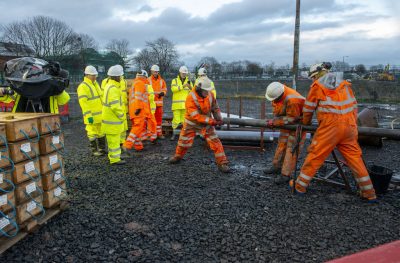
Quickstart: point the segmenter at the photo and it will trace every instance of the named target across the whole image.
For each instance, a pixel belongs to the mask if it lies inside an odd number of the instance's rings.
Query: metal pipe
[[[380,128],[362,127],[358,127],[358,131],[359,135],[371,136],[380,137],[385,137],[389,139],[400,140],[400,130],[393,130]],[[266,120],[254,119],[242,119],[228,118],[224,118],[224,122],[227,123],[244,126],[261,127],[266,127]],[[318,128],[317,126],[305,125],[302,130],[306,131],[315,132]],[[281,127],[276,127],[277,129],[281,128],[289,130],[296,130],[297,125],[285,125]]]

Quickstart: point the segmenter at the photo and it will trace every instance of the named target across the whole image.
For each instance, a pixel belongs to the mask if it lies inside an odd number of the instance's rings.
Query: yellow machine
[[[390,74],[389,69],[390,71],[390,66],[391,65],[387,64],[384,69],[382,73],[379,73],[376,79],[376,80],[381,81],[394,81],[394,75],[392,74]]]

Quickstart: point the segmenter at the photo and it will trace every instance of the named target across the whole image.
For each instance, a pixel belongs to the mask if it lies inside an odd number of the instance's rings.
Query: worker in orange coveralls
[[[374,188],[369,175],[362,158],[362,152],[358,143],[357,114],[357,103],[349,82],[341,79],[334,74],[329,72],[331,65],[330,63],[319,63],[314,65],[310,68],[309,75],[313,80],[312,84],[303,109],[303,124],[307,125],[311,124],[313,112],[317,111],[317,118],[319,125],[314,135],[306,158],[296,182],[290,181],[290,187],[295,187],[295,191],[301,194],[305,193],[310,182],[329,155],[336,147],[344,158],[348,166],[351,170],[360,190],[361,198],[369,203],[375,203],[377,202]]]
[[[143,149],[142,137],[146,131],[147,119],[151,118],[151,112],[149,100],[149,95],[148,86],[150,86],[147,79],[148,75],[145,70],[141,70],[141,72],[137,74],[132,86],[129,92],[129,114],[132,121],[132,128],[123,146],[123,151],[127,151],[133,148],[137,151],[142,151]]]
[[[214,152],[217,165],[220,171],[226,173],[230,172],[227,159],[221,142],[215,132],[214,126],[223,124],[220,110],[216,100],[211,92],[212,88],[210,79],[206,76],[200,78],[197,84],[189,94],[186,100],[185,105],[186,110],[184,123],[180,135],[175,155],[168,160],[172,164],[176,164],[181,160],[187,151],[192,145],[196,132],[203,134],[211,150]]]
[[[161,76],[159,73],[160,69],[158,65],[153,65],[151,68],[151,75],[148,79],[150,84],[153,88],[154,92],[154,98],[156,105],[156,107],[154,115],[156,120],[157,126],[157,138],[161,139],[165,138],[162,133],[162,128],[163,106],[163,99],[165,95],[166,97],[167,91],[167,86],[165,81]]]
[[[302,115],[302,110],[306,99],[295,90],[290,88],[278,82],[273,82],[267,86],[265,98],[272,102],[274,117],[272,120],[268,120],[267,126],[271,128],[288,124],[293,124],[299,121]],[[288,183],[297,163],[297,156],[294,152],[293,149],[296,143],[296,131],[292,131],[281,129],[277,148],[273,160],[271,168],[264,170],[264,174],[275,174],[276,176],[274,180],[276,184]],[[301,151],[306,137],[306,133],[302,133],[302,137],[299,143],[299,151]]]

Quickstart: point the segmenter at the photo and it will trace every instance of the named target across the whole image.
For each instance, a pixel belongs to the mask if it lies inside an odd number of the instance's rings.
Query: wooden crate
[[[16,229],[16,226],[10,222],[14,222],[14,224],[16,219],[15,216],[17,216],[13,213],[10,213],[5,216],[7,217],[2,217],[0,214],[0,229],[1,229],[5,232],[11,235],[11,234],[15,233]],[[2,233],[0,233],[0,245],[2,242],[6,242],[8,239],[8,237],[2,236]]]
[[[51,208],[57,205],[67,197],[66,187],[66,183],[65,182],[50,191],[45,191],[43,197],[43,206],[46,208]]]
[[[14,209],[14,208],[16,204],[15,200],[14,191],[12,191],[8,193],[1,193],[0,196],[0,211],[4,213],[6,213]],[[11,205],[9,204],[10,202],[11,204]]]
[[[4,123],[0,123],[0,145],[5,145],[6,141],[7,141],[6,130],[6,125]]]
[[[39,156],[39,143],[37,142],[31,142],[27,140],[11,143],[9,144],[9,148],[10,156],[13,161],[15,164],[22,161],[30,159],[23,153],[23,151],[29,156],[33,159],[37,156]]]
[[[12,179],[11,171],[9,170],[5,170],[0,172],[0,193],[4,191],[1,191],[1,190],[5,190],[12,189],[12,185],[11,183],[6,181],[7,180],[11,181]]]
[[[17,206],[17,224],[21,224],[32,218],[32,215],[36,216],[42,213],[43,213],[41,206],[43,201],[43,196],[39,196],[35,198],[33,199],[35,200],[31,200]]]
[[[57,135],[48,134],[48,135],[41,136],[39,146],[41,155],[46,155],[53,152],[57,150],[62,152],[65,149],[62,149],[64,144],[64,136],[63,134]]]
[[[64,175],[64,170],[60,167],[53,172],[53,171],[46,173],[48,174],[42,175],[42,183],[43,189],[44,191],[48,191],[53,189],[60,185],[61,185],[65,182]]]
[[[31,178],[27,175],[28,173],[31,177],[36,178],[41,174],[39,161],[37,160],[33,161],[29,160],[24,162],[23,162],[16,164],[15,163],[15,168],[12,174],[12,180],[14,184],[18,184],[31,180]]]
[[[2,168],[12,166],[9,153],[9,148],[5,146],[1,146],[0,149],[0,168]]]
[[[8,142],[13,142],[26,139],[25,133],[29,138],[38,138],[39,129],[38,126],[38,120],[37,116],[24,116],[23,114],[13,113],[4,113],[0,115],[0,123],[4,123],[6,126],[6,133]]]
[[[39,132],[40,134],[59,133],[61,123],[60,118],[58,114],[46,113],[19,113],[19,116],[24,117],[30,118],[34,117],[38,118],[38,124]]]
[[[58,152],[54,152],[47,155],[40,156],[40,169],[42,174],[46,174],[59,168],[60,168],[63,163],[63,159],[61,155],[62,154],[56,153]]]
[[[17,205],[22,204],[30,200],[32,199],[24,192],[26,192],[29,194],[34,198],[38,196],[41,196],[43,192],[42,187],[42,183],[40,179],[38,182],[32,181],[28,181],[16,186],[15,192],[16,202]]]

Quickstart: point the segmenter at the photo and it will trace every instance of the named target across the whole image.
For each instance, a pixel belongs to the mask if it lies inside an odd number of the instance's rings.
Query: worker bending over
[[[182,130],[181,130],[175,155],[168,160],[172,164],[178,163],[183,157],[192,145],[196,132],[203,134],[208,145],[215,155],[216,162],[220,171],[226,173],[230,172],[227,159],[221,142],[215,132],[214,126],[223,124],[220,109],[216,100],[211,92],[212,88],[210,79],[203,77],[199,79],[197,86],[190,92],[185,104],[186,109],[185,118]]]
[[[305,98],[296,91],[278,82],[273,82],[268,85],[265,96],[267,100],[272,101],[272,103],[274,118],[267,122],[267,126],[271,128],[288,124],[295,124],[301,119]],[[296,166],[298,155],[294,153],[294,147],[296,147],[296,131],[292,131],[281,129],[277,147],[275,153],[272,164],[272,168],[264,170],[264,173],[269,174],[275,174],[276,176],[274,180],[276,184],[288,183],[293,172]],[[300,152],[304,144],[306,133],[302,133],[300,141],[298,145]]]
[[[362,152],[358,143],[357,114],[357,102],[351,88],[351,83],[337,78],[335,74],[328,72],[332,65],[329,63],[319,63],[310,68],[309,75],[313,81],[303,109],[303,124],[310,126],[314,110],[317,112],[318,127],[314,135],[306,158],[296,182],[291,181],[290,186],[295,188],[296,193],[305,193],[308,186],[318,170],[323,164],[325,160],[336,147],[343,157],[354,176],[360,190],[361,198],[371,203],[377,202],[374,188],[362,158]]]

